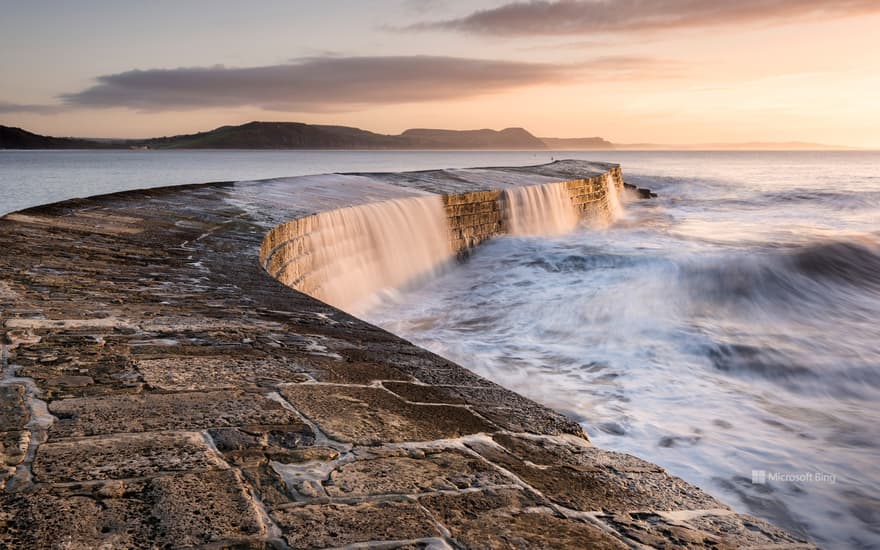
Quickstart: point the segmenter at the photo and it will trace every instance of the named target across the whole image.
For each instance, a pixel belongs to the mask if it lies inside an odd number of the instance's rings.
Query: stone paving
[[[0,219],[0,330],[4,342],[0,386],[0,548],[479,548],[810,548],[798,537],[749,516],[736,513],[707,494],[641,459],[593,447],[576,423],[399,338],[276,282],[259,266],[259,244],[268,230],[280,223],[324,209],[427,192],[463,192],[592,175],[609,167],[572,162],[529,168],[422,172],[415,174],[341,176],[178,187],[116,194],[35,208]]]

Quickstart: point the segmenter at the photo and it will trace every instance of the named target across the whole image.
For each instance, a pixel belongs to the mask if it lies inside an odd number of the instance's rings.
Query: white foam
[[[565,182],[555,182],[546,184],[511,188],[504,191],[508,232],[514,235],[558,235],[570,232],[578,225],[579,217],[574,207]]]
[[[310,249],[315,257],[317,289],[313,294],[332,305],[350,310],[363,300],[384,289],[398,288],[431,274],[452,257],[447,219],[442,198],[438,195],[387,201],[331,211],[319,215],[316,230],[309,234]]]

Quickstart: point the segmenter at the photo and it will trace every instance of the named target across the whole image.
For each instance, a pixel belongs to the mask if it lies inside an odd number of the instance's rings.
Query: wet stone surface
[[[340,441],[367,445],[385,442],[416,441],[426,441],[458,437],[463,435],[495,430],[492,425],[476,416],[464,407],[444,405],[422,405],[405,402],[381,388],[367,387],[308,384],[284,387],[280,392],[291,404],[316,423],[324,432]]]
[[[493,549],[574,548],[620,549],[628,547],[621,541],[598,527],[583,521],[567,519],[548,508],[547,503],[538,497],[522,491],[510,489],[502,489],[430,496],[420,499],[421,503],[449,528],[456,543],[469,548],[489,548]]]
[[[59,419],[51,429],[52,434],[61,437],[84,436],[122,432],[135,432],[180,429],[199,429],[217,426],[233,426],[247,424],[276,424],[299,421],[296,414],[284,408],[282,404],[259,394],[246,393],[241,391],[217,391],[200,393],[146,394],[67,399],[51,402],[48,410]]]
[[[164,433],[152,433],[102,436],[45,443],[40,446],[32,469],[37,480],[43,482],[72,482],[111,479],[138,478],[164,472],[226,468],[225,464],[215,452],[211,450],[201,434],[192,432]]]
[[[442,358],[279,283],[262,270],[260,255],[286,243],[263,238],[276,226],[312,213],[365,202],[433,193],[466,193],[446,200],[456,215],[497,211],[491,202],[501,187],[596,177],[616,166],[563,161],[542,167],[297,178],[134,191],[43,206],[0,218],[0,331],[8,358],[0,376],[0,548],[326,548],[350,545],[415,549],[690,547],[800,547],[801,539],[755,519],[732,512],[706,494],[643,460],[594,448],[574,422]]]
[[[403,541],[436,537],[440,535],[438,527],[421,507],[411,501],[387,501],[352,505],[338,504],[309,505],[273,511],[272,516],[283,532],[285,540],[292,548],[314,549],[338,547],[354,543],[376,541]]]
[[[510,484],[516,482],[479,458],[457,450],[438,449],[434,450],[403,450],[390,456],[370,457],[347,464],[332,472],[324,486],[330,497],[355,497],[391,494],[414,494],[456,490]]]

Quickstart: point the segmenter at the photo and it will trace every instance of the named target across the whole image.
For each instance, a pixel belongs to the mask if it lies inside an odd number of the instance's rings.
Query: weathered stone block
[[[0,548],[24,548],[35,549],[78,548],[187,547],[214,544],[233,543],[249,537],[266,536],[266,529],[256,510],[252,496],[233,470],[221,470],[194,474],[163,476],[140,482],[110,482],[96,486],[91,494],[81,489],[42,489],[30,493],[0,494]]]
[[[457,394],[454,389],[438,386],[412,383],[408,382],[385,381],[382,385],[387,389],[407,401],[421,403],[466,404],[464,398]]]
[[[386,541],[400,541],[440,536],[438,529],[420,507],[411,501],[398,502],[383,502],[352,505],[330,504],[301,506],[272,511],[271,516],[282,530],[286,541],[291,547],[301,549],[314,549],[340,547],[356,543]]]
[[[94,437],[72,441],[47,442],[39,446],[32,469],[38,482],[69,482],[143,477],[158,473],[191,470],[205,470],[226,468],[226,463],[208,446],[202,434],[191,432],[128,434]]]
[[[420,502],[434,514],[450,531],[456,542],[465,548],[482,549],[519,549],[523,550],[542,549],[623,549],[629,547],[592,524],[580,521],[566,519],[543,507],[546,503],[531,495],[514,489],[499,489],[455,494],[433,495],[420,498]]]
[[[464,408],[444,405],[419,405],[408,403],[381,388],[307,384],[298,386],[284,386],[280,392],[300,411],[315,422],[330,436],[341,441],[367,445],[385,442],[410,441],[426,441],[445,438],[450,438],[472,433],[494,431],[493,427]]]
[[[641,544],[656,548],[679,548],[697,550],[705,548],[733,549],[746,548],[784,548],[788,550],[816,548],[803,539],[783,531],[761,520],[738,514],[715,514],[711,513],[686,520],[672,520],[652,512],[638,512],[622,513],[601,515],[596,518],[622,534]]]
[[[299,419],[296,414],[284,408],[281,404],[262,395],[237,391],[218,391],[199,393],[152,394],[64,399],[49,404],[49,411],[60,419],[50,429],[51,437],[65,437],[99,435],[118,432],[166,431],[255,424],[299,424]]]
[[[9,431],[22,429],[26,426],[30,419],[30,411],[25,398],[26,394],[26,389],[24,385],[16,384],[4,385],[0,387],[0,431]]]
[[[537,433],[553,435],[568,434],[583,436],[583,431],[577,423],[546,407],[499,386],[487,387],[467,387],[463,386],[454,388],[455,393],[481,415],[503,428],[512,431]]]
[[[586,449],[573,460],[572,454],[559,453],[559,460],[548,466],[538,466],[531,458],[546,461],[551,448],[532,445],[525,439],[519,439],[516,453],[481,443],[470,443],[471,447],[492,462],[509,470],[554,502],[581,511],[683,510],[694,509],[725,509],[723,505],[708,495],[649,463],[620,453],[611,453],[597,449]]]
[[[268,359],[261,359],[250,357],[241,358],[232,356],[216,357],[198,357],[174,356],[160,359],[141,359],[136,362],[137,368],[142,374],[145,382],[155,389],[174,391],[189,391],[198,390],[207,391],[239,388],[267,383],[295,382],[299,380],[303,369],[295,364],[286,362],[282,358]]]
[[[325,489],[331,497],[345,497],[394,494],[414,494],[434,491],[464,489],[511,483],[510,479],[480,459],[457,450],[427,450],[422,457],[406,456],[390,456],[363,459],[342,466],[331,473],[329,481],[325,483]]]

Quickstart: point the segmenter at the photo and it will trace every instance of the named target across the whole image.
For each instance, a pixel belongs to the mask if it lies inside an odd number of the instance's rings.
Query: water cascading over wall
[[[581,220],[608,222],[619,218],[622,212],[620,197],[623,181],[618,167],[601,176],[498,190],[397,199],[332,210],[296,219],[276,227],[265,236],[261,250],[261,262],[270,275],[287,285],[342,309],[352,310],[379,290],[404,287],[429,277],[458,254],[465,253],[484,240],[503,234],[530,235],[562,234],[574,229]]]
[[[576,227],[580,219],[572,201],[566,181],[541,185],[518,187],[505,190],[503,195],[505,206],[507,233],[514,235],[558,235],[568,233]]]
[[[442,196],[427,196],[380,202],[333,210],[304,218],[292,228],[293,237],[271,257],[282,282],[333,305],[346,310],[382,288],[399,288],[430,274],[453,256],[448,237],[448,227]]]

